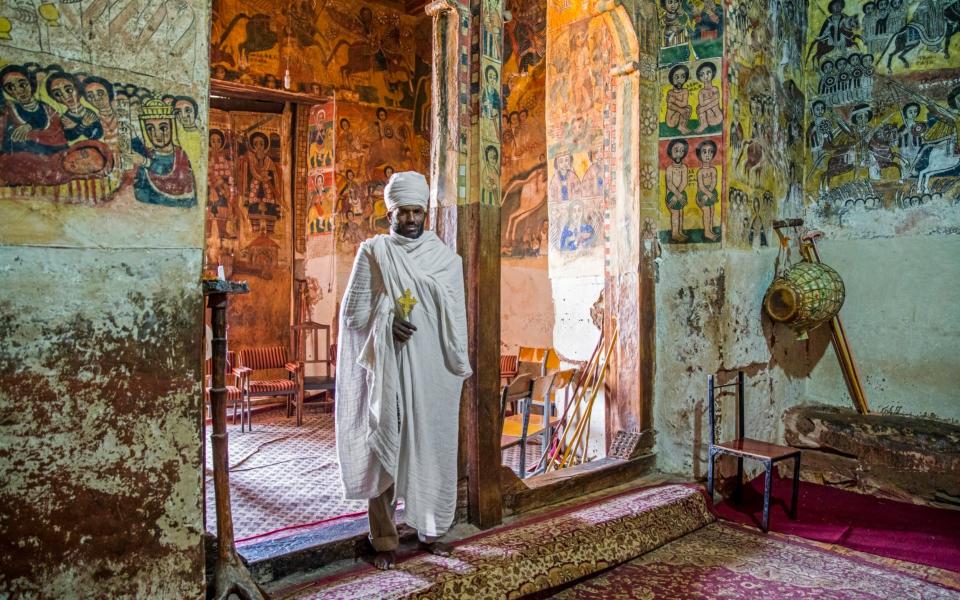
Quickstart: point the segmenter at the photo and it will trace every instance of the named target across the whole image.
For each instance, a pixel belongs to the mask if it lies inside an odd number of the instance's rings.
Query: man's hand
[[[393,323],[392,329],[394,340],[398,343],[403,343],[407,342],[416,330],[416,327],[411,323],[399,317],[395,317]]]

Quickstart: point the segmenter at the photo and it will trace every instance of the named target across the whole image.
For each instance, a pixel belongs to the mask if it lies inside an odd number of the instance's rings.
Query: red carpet
[[[800,483],[798,518],[795,522],[787,516],[792,480],[774,477],[771,501],[770,530],[841,546],[868,553],[960,572],[960,511],[934,508],[882,499],[827,486],[804,482]],[[715,506],[715,514],[721,518],[741,523],[758,526],[761,520],[763,480],[761,475],[743,488],[743,500],[737,507],[724,500]]]

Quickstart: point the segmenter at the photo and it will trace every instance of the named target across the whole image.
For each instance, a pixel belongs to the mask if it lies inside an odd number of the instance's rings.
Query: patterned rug
[[[229,450],[231,499],[235,536],[239,540],[273,531],[366,511],[366,501],[343,501],[335,441],[333,413],[320,413],[316,407],[306,407],[303,426],[297,428],[293,417],[287,418],[283,408],[255,414],[253,418],[253,431],[240,432],[240,425],[227,425]],[[210,436],[213,426],[206,427],[207,444],[206,486],[207,528],[215,533],[216,526]]]
[[[822,544],[813,544],[795,537],[778,534],[764,535],[757,530],[726,523],[713,523],[636,559],[560,592],[552,597],[563,599],[691,599],[734,598],[749,600],[762,598],[791,599],[955,599],[960,597],[960,575],[930,567],[925,567],[844,549],[840,551]]]
[[[478,535],[457,543],[451,557],[440,557],[419,553],[400,558],[394,570],[382,571],[366,566],[335,576],[277,592],[274,597],[303,599],[326,598],[352,599],[373,598],[515,598],[560,586],[626,561],[702,527],[713,519],[698,488],[681,485],[669,485],[629,492],[545,515]]]
[[[337,457],[333,414],[320,412],[318,407],[305,407],[303,426],[296,428],[294,418],[287,418],[283,407],[254,414],[254,430],[241,433],[239,424],[231,425],[228,411],[228,434],[232,512],[236,539],[240,541],[256,536],[259,540],[267,533],[306,525],[366,511],[366,501],[343,500]],[[213,425],[207,425],[206,501],[208,520],[207,527],[212,533],[216,532],[215,507],[210,439]],[[503,464],[519,472],[519,447],[513,447],[503,452]],[[540,457],[540,445],[527,445],[527,465],[534,464]],[[286,535],[285,530],[276,535]]]

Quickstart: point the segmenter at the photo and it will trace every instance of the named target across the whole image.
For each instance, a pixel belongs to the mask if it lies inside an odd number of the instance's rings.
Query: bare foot
[[[682,233],[678,233],[678,234],[671,235],[671,240],[675,242],[685,242],[689,239],[686,235]]]
[[[441,542],[426,543],[421,541],[418,546],[419,549],[437,556],[450,556],[453,550],[451,545]]]
[[[380,551],[375,553],[371,561],[376,568],[382,570],[389,570],[394,568],[396,560],[396,555],[395,551]]]

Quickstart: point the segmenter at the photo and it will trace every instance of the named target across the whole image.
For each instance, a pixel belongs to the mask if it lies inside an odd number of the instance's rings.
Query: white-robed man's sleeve
[[[337,436],[337,447],[346,498],[358,499],[374,497],[391,484],[390,476],[385,474],[376,444],[371,444],[370,434],[380,427],[380,413],[384,407],[371,404],[371,400],[379,401],[382,395],[380,387],[384,384],[383,360],[376,360],[378,354],[383,356],[392,351],[392,339],[387,339],[389,328],[382,277],[376,263],[372,259],[368,245],[364,243],[359,248],[341,305],[339,330],[335,405]],[[387,426],[396,429],[396,410],[386,413],[393,422]]]

